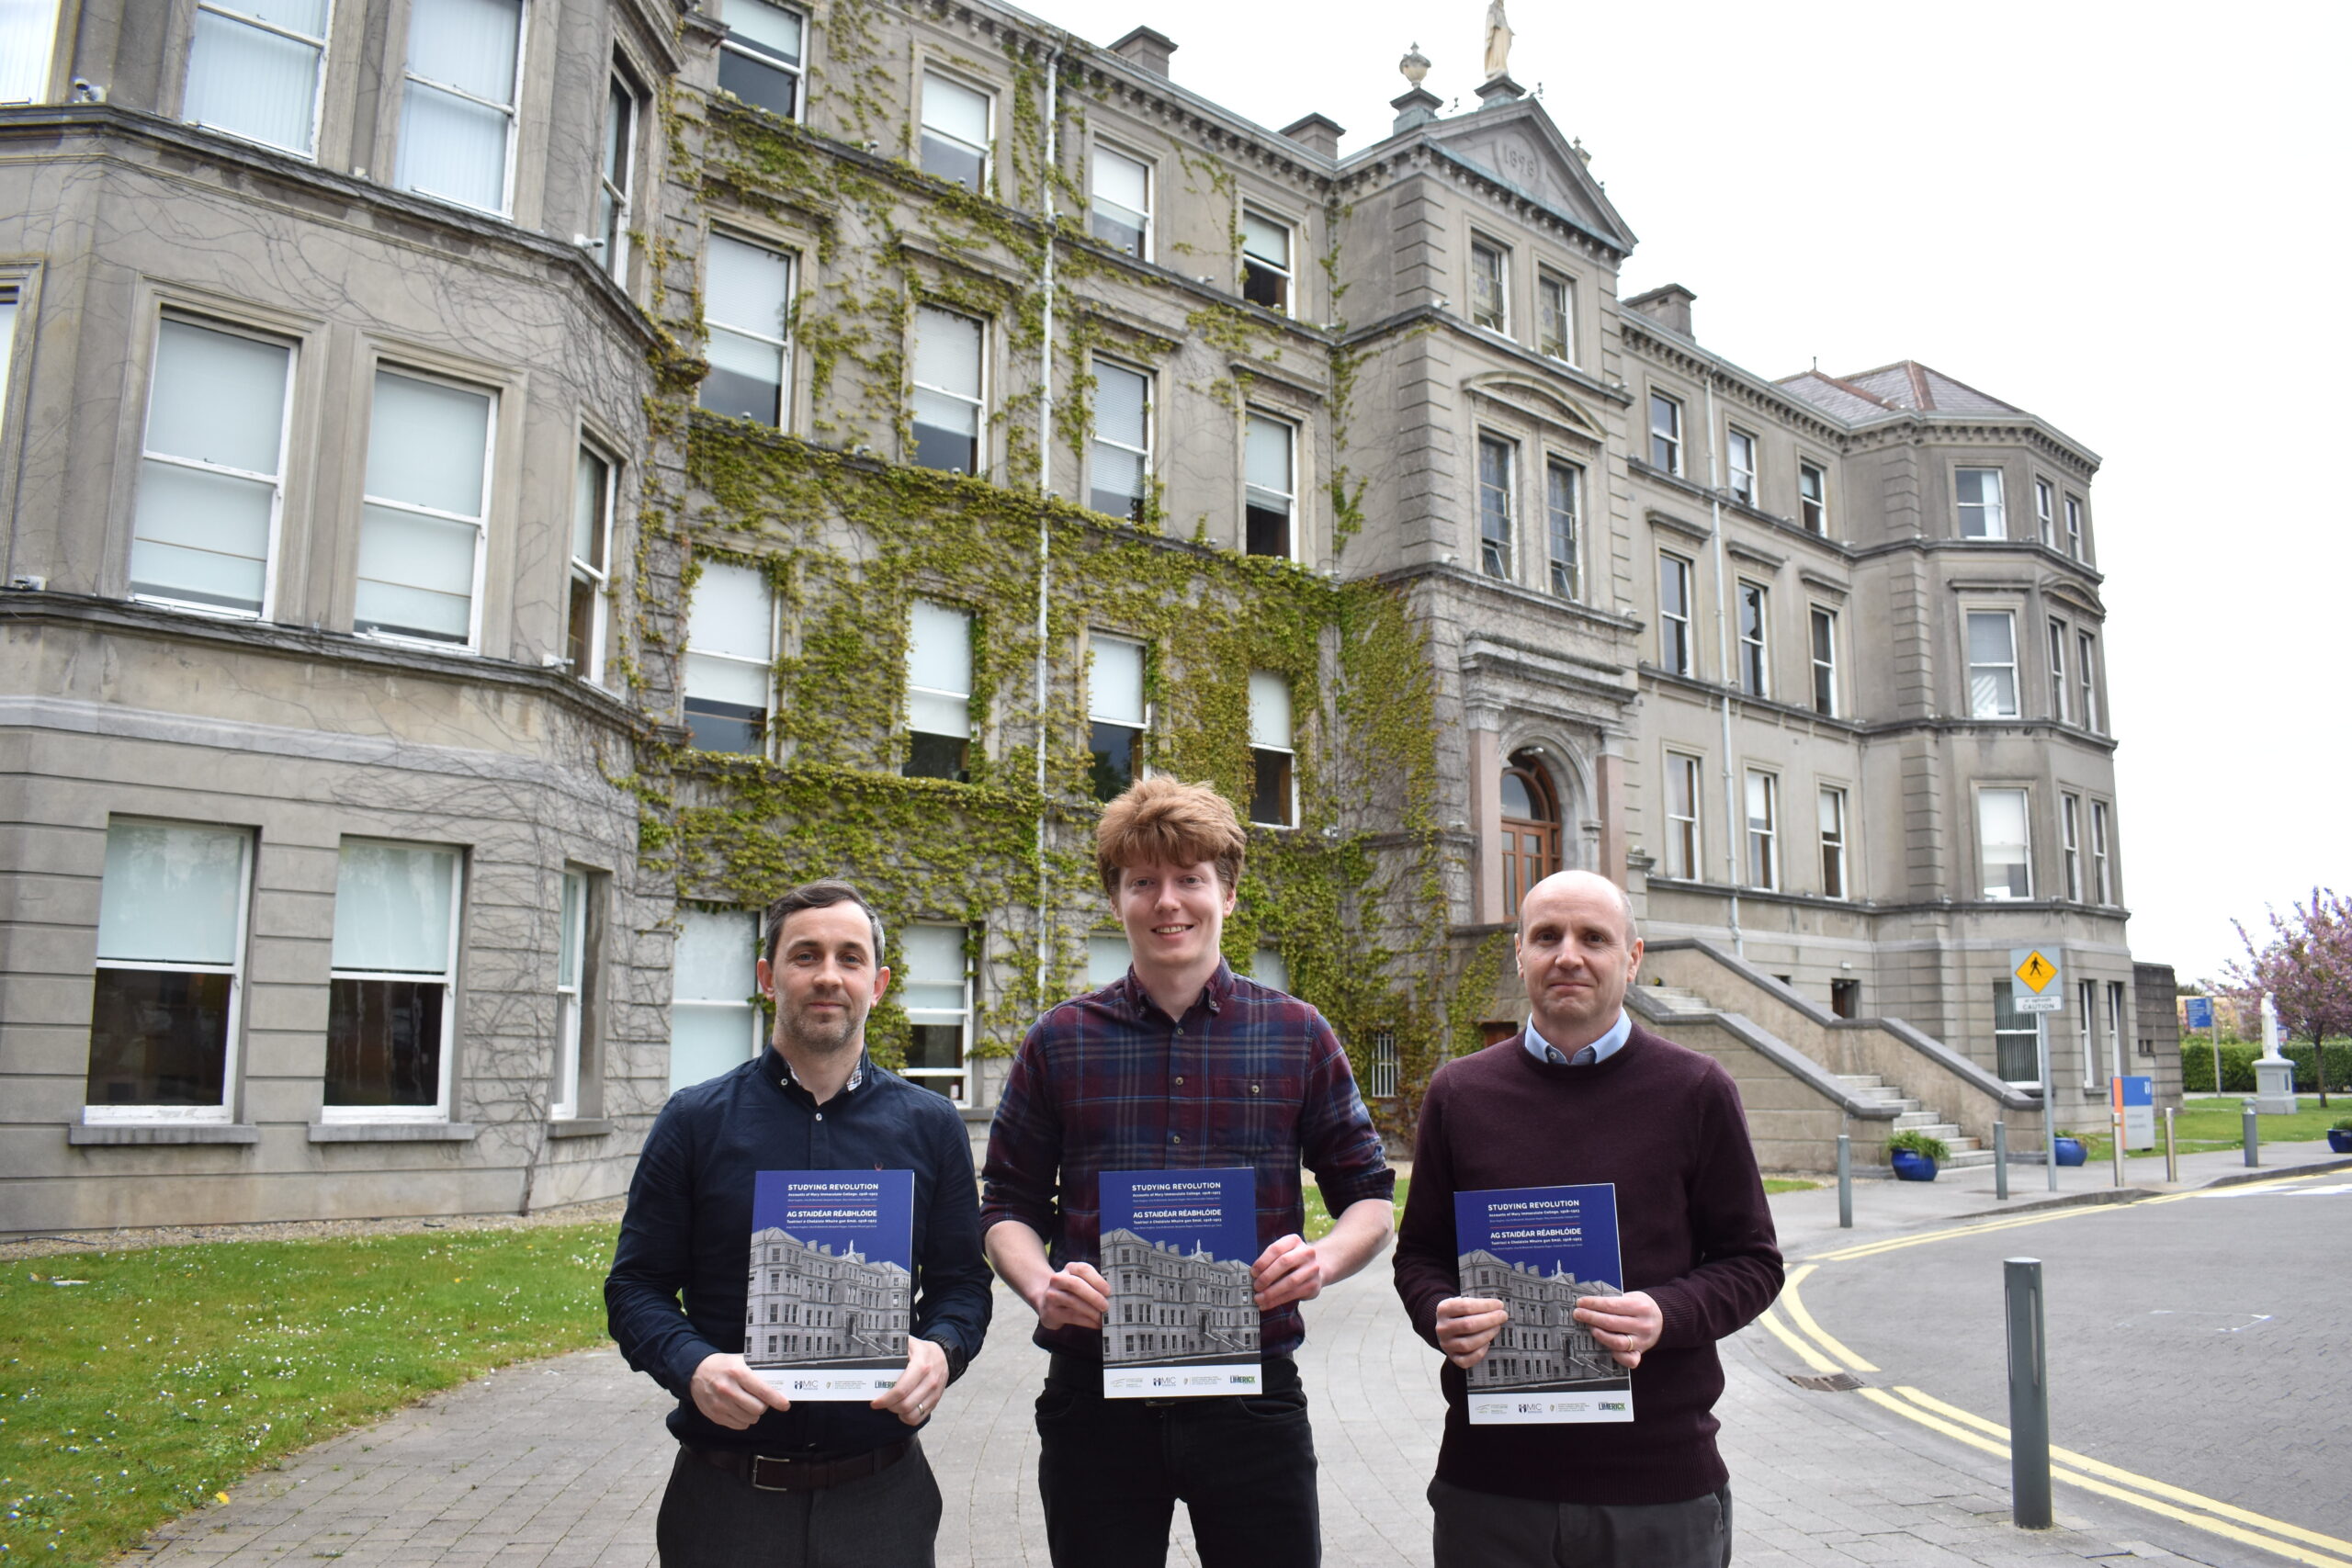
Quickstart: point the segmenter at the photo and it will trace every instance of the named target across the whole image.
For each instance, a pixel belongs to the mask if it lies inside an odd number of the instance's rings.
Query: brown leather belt
[[[915,1439],[910,1437],[864,1454],[832,1460],[757,1454],[749,1450],[684,1445],[686,1451],[707,1464],[749,1481],[756,1489],[775,1491],[819,1490],[880,1473],[899,1462],[913,1451]]]

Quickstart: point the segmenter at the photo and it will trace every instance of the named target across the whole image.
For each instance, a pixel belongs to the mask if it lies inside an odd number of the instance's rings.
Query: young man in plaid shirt
[[[991,1129],[981,1216],[988,1255],[1001,1278],[1038,1313],[1035,1341],[1052,1356],[1037,1406],[1040,1486],[1053,1561],[1062,1568],[1164,1564],[1174,1501],[1185,1500],[1204,1568],[1307,1568],[1320,1560],[1313,1440],[1293,1352],[1305,1337],[1298,1304],[1359,1270],[1387,1245],[1394,1180],[1338,1039],[1315,1008],[1234,974],[1219,954],[1223,918],[1234,908],[1246,840],[1231,806],[1213,790],[1161,778],[1138,783],[1106,808],[1097,833],[1097,869],[1129,940],[1133,965],[1119,982],[1057,1007],[1033,1026],[1016,1056]],[[1253,1167],[1261,1255],[1251,1269],[1266,1359],[1262,1393],[1159,1401],[1103,1398],[1101,1329],[1108,1297],[1097,1262],[1102,1171]],[[1337,1224],[1319,1243],[1302,1239],[1301,1161],[1310,1169]]]

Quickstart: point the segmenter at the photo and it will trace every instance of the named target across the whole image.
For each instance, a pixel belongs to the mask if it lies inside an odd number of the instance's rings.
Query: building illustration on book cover
[[[1254,1392],[1261,1387],[1261,1318],[1255,1303],[1251,1267],[1258,1254],[1254,1171],[1238,1168],[1103,1173],[1100,1180],[1102,1230],[1097,1258],[1110,1299],[1103,1327],[1104,1391],[1108,1397],[1168,1397]]]
[[[1218,1258],[1197,1247],[1188,1252],[1168,1243],[1149,1241],[1124,1226],[1102,1235],[1099,1267],[1108,1283],[1114,1311],[1105,1328],[1105,1364],[1203,1359],[1223,1361],[1258,1354],[1259,1325],[1249,1258]]]
[[[757,1172],[748,1262],[744,1352],[747,1364],[781,1391],[796,1398],[867,1399],[892,1385],[905,1367],[912,1311],[911,1225],[912,1174],[908,1171]]]
[[[1502,1301],[1509,1317],[1481,1361],[1463,1373],[1470,1424],[1631,1421],[1631,1377],[1573,1316],[1579,1302],[1623,1293],[1613,1184],[1464,1191],[1455,1195],[1459,1285],[1464,1297]]]
[[[1580,1280],[1560,1267],[1546,1274],[1534,1265],[1510,1262],[1482,1247],[1461,1255],[1458,1263],[1463,1295],[1503,1300],[1510,1320],[1490,1347],[1487,1358],[1464,1374],[1472,1393],[1550,1387],[1566,1383],[1623,1377],[1609,1355],[1600,1348],[1589,1329],[1574,1320],[1574,1308],[1582,1298],[1621,1294],[1614,1282]]]

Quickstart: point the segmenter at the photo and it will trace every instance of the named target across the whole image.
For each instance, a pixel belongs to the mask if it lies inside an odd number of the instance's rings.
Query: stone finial
[[[1412,88],[1419,88],[1430,67],[1430,62],[1419,51],[1417,40],[1400,60],[1398,68]]]

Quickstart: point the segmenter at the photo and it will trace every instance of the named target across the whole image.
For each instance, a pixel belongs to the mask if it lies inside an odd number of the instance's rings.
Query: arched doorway
[[[1512,754],[1500,780],[1500,827],[1505,908],[1510,918],[1515,919],[1522,897],[1537,881],[1562,869],[1562,824],[1557,795],[1544,769],[1532,752],[1522,751]]]

